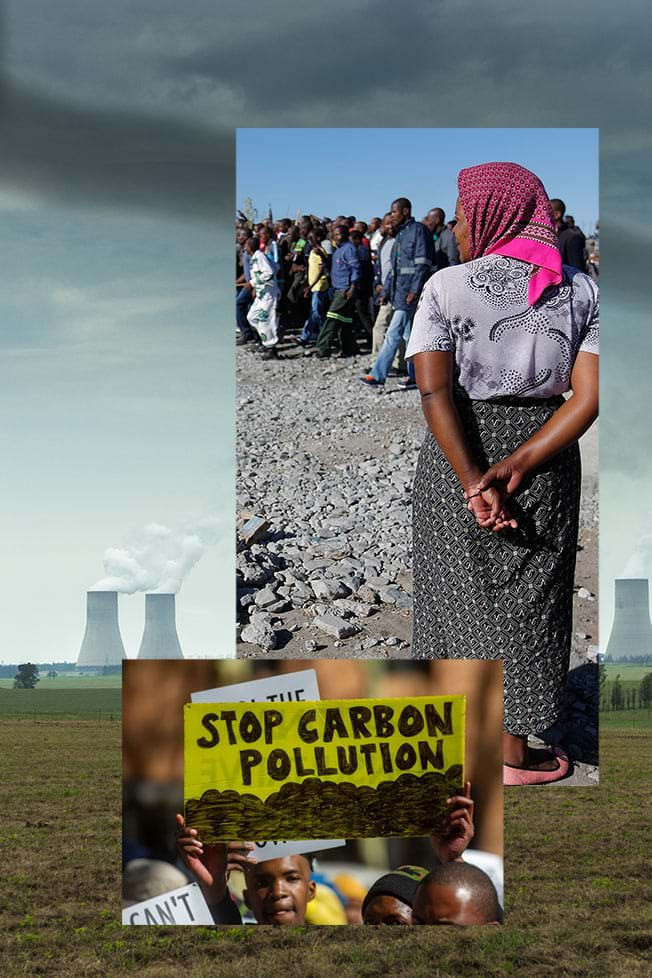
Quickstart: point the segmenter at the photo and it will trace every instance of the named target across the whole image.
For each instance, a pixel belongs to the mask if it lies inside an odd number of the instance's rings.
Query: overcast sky
[[[501,0],[482,6],[473,0],[414,0],[407,6],[383,0],[295,5],[235,2],[115,0],[109,7],[78,0],[12,0],[0,6],[3,75],[0,105],[0,186],[3,311],[0,402],[8,422],[2,426],[4,583],[1,659],[75,657],[83,628],[83,592],[102,572],[101,553],[150,520],[176,525],[190,514],[231,507],[233,414],[231,277],[232,139],[234,126],[600,127],[603,252],[602,579],[603,629],[610,624],[612,583],[634,548],[651,501],[652,457],[647,397],[652,347],[646,300],[651,237],[649,178],[652,72],[643,0],[618,6],[600,0],[588,7],[552,0],[544,6]],[[232,574],[214,549],[194,569],[179,596],[179,630],[185,646],[208,651],[231,639]],[[121,600],[130,635],[139,633],[141,610],[138,596]],[[260,160],[260,166],[301,166],[302,159]],[[330,154],[337,168],[337,143]]]
[[[218,519],[217,538],[184,581],[177,599],[178,632],[186,654],[221,655],[233,647],[233,559],[234,413],[232,291],[232,237],[224,219],[233,212],[233,134],[207,115],[169,111],[165,73],[151,72],[160,55],[156,42],[146,44],[146,19],[134,24],[139,40],[119,25],[119,4],[109,17],[83,3],[39,4],[30,2],[5,6],[4,50],[6,70],[0,114],[0,261],[3,302],[0,360],[2,417],[12,419],[0,429],[0,449],[3,462],[3,574],[0,661],[76,659],[85,625],[85,591],[104,575],[102,559],[106,547],[121,547],[143,527],[153,522],[172,528]],[[120,620],[128,656],[137,653],[143,625],[144,596],[137,594],[120,597]]]

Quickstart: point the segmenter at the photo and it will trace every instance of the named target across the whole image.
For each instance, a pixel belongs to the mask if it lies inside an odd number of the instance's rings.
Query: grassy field
[[[87,714],[92,714],[109,717],[121,715],[121,688],[99,688],[89,687],[85,689],[49,686],[41,688],[40,684],[35,690],[19,690],[0,688],[0,715],[14,715],[35,719],[40,716],[53,715],[62,715],[73,716]]]
[[[652,709],[639,709],[611,712],[601,712],[599,720],[601,731],[616,729],[625,730],[630,729],[645,729],[652,730]]]
[[[506,925],[482,930],[379,928],[321,928],[289,930],[230,928],[123,928],[119,922],[120,782],[120,725],[117,719],[99,724],[82,716],[43,718],[27,723],[24,716],[0,717],[4,776],[0,779],[3,817],[0,830],[3,870],[0,910],[4,919],[0,971],[5,978],[126,978],[177,978],[183,970],[196,978],[215,978],[263,971],[270,978],[373,978],[383,972],[402,978],[450,978],[469,973],[494,978],[505,975],[532,978],[639,978],[648,975],[652,930],[644,909],[648,885],[646,832],[651,800],[652,736],[649,731],[606,729],[602,741],[602,779],[599,789],[508,789],[506,796]]]
[[[121,674],[104,676],[91,674],[87,675],[72,673],[61,673],[54,679],[47,679],[45,675],[41,676],[37,686],[37,690],[50,689],[121,689]],[[0,689],[13,689],[14,680],[10,678],[0,678]]]
[[[618,674],[622,682],[634,682],[638,684],[646,674],[652,672],[652,663],[648,665],[641,665],[619,664],[610,663],[605,666],[607,681],[613,681]]]

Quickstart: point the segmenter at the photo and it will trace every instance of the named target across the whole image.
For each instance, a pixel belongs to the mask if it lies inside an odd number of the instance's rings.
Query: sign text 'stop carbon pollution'
[[[465,696],[440,696],[405,699],[320,701],[316,702],[187,704],[185,708],[185,808],[188,825],[197,829],[206,844],[237,839],[346,837],[420,835],[443,830],[447,798],[463,788]]]

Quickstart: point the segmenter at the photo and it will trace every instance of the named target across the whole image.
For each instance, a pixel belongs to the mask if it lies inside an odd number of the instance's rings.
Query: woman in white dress
[[[254,300],[247,316],[248,321],[258,334],[264,348],[263,359],[277,358],[278,330],[278,303],[281,295],[277,280],[278,267],[271,257],[261,250],[259,239],[249,238],[244,245],[250,257],[250,281],[253,289],[252,294]]]

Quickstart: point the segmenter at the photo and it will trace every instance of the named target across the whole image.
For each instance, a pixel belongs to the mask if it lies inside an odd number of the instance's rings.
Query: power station
[[[145,627],[137,659],[184,659],[176,628],[175,615],[175,595],[171,593],[147,593],[145,599]]]
[[[119,665],[127,658],[118,623],[118,593],[114,591],[87,591],[87,614],[86,627],[76,666],[82,670],[99,670],[105,667]],[[175,595],[171,593],[146,593],[145,598],[145,626],[138,654],[138,659],[184,659],[177,632],[175,618]]]
[[[116,591],[88,591],[87,596],[87,614],[86,627],[76,666],[81,669],[99,669],[109,666],[120,665],[126,656],[118,622],[118,596]]]
[[[605,654],[615,660],[631,656],[644,656],[652,654],[652,625],[650,621],[648,583],[648,579],[632,578],[624,578],[615,580],[615,613],[611,633]]]

